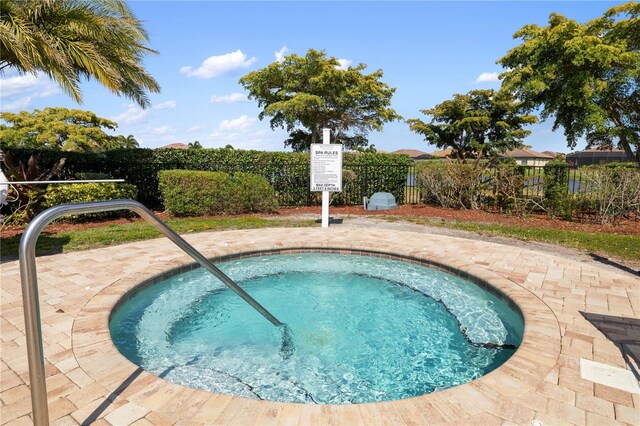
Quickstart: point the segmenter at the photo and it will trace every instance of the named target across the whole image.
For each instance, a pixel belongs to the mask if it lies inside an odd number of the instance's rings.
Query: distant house
[[[391,154],[402,155],[407,155],[411,158],[415,160],[429,159],[433,157],[429,154],[425,152],[419,150],[413,149],[401,149],[389,153]]]
[[[451,156],[452,150],[451,148],[447,148],[441,150],[435,151],[429,154],[434,158],[450,158]]]
[[[157,149],[189,149],[189,147],[187,144],[181,143],[173,143],[163,146],[162,146]]]
[[[556,156],[549,153],[539,152],[526,148],[516,149],[508,151],[503,155],[506,157],[513,158],[518,165],[529,166],[544,166],[548,162],[554,159]]]
[[[629,161],[624,150],[598,150],[591,149],[569,154],[566,155],[566,162],[572,166],[580,166],[598,164],[604,164],[614,162],[624,162]]]

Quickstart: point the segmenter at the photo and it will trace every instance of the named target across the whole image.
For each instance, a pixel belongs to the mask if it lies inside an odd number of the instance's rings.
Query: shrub
[[[273,188],[266,179],[262,176],[254,174],[238,172],[234,174],[231,184],[230,197],[226,212],[231,213],[266,212],[273,212],[278,206],[275,197],[275,192]]]
[[[434,202],[446,208],[462,208],[475,209],[479,208],[482,191],[484,184],[481,178],[482,170],[466,164],[440,163],[425,163],[416,165],[416,182],[425,202]]]
[[[121,183],[106,182],[108,183],[87,183],[51,185],[48,186],[43,196],[42,207],[47,208],[61,204],[111,200],[114,199],[136,199],[137,193],[137,189],[134,185]],[[120,217],[132,214],[127,211],[112,211],[114,212],[96,213],[70,216],[69,218],[74,221],[79,221],[91,218],[101,218]]]
[[[309,176],[310,162],[309,153],[276,152],[224,149],[193,149],[189,150],[169,149],[118,149],[99,153],[87,152],[39,151],[11,148],[11,152],[16,159],[26,161],[32,153],[39,152],[41,169],[51,168],[56,161],[65,156],[67,160],[60,175],[60,179],[74,179],[78,173],[106,173],[115,178],[122,178],[138,187],[138,200],[150,208],[161,208],[163,204],[158,179],[158,171],[179,169],[223,172],[232,174],[237,172],[254,173],[264,176],[275,189],[278,202],[282,205],[309,205],[313,197],[309,190]],[[359,175],[353,191],[345,196],[345,202],[359,204],[364,185],[369,195],[379,191],[392,192],[398,201],[402,199],[407,176],[407,169],[411,162],[409,156],[377,153],[358,153],[344,152],[344,167],[355,171]]]
[[[580,194],[580,207],[593,209],[597,220],[602,223],[614,222],[631,213],[640,213],[640,172],[637,167],[615,166],[611,167],[603,166],[588,166],[580,169],[585,172],[586,191]]]
[[[165,209],[170,213],[177,216],[192,216],[218,214],[225,212],[230,193],[230,181],[228,173],[218,172],[192,171],[183,170],[166,170],[158,172],[159,186]]]
[[[342,169],[342,192],[331,193],[331,197],[330,204],[341,205],[345,205],[349,204],[349,198],[354,198],[354,195],[357,191],[357,175],[355,171],[348,169]]]
[[[568,220],[572,218],[574,207],[573,197],[569,190],[569,168],[566,163],[560,160],[551,160],[544,167],[544,177],[543,181],[544,189],[544,194],[543,207],[548,214],[553,217],[561,217]]]
[[[525,188],[530,184],[525,174],[526,169],[518,166],[515,162],[511,163],[500,163],[489,169],[485,172],[487,189],[490,191],[490,200],[498,209],[500,213],[507,212],[519,215],[524,215],[527,211],[531,204],[532,200],[525,196]]]

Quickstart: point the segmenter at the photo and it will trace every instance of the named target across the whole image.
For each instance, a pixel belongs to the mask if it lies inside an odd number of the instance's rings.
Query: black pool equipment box
[[[367,210],[382,210],[393,209],[397,208],[395,197],[391,193],[385,192],[376,192],[370,198],[367,206]]]

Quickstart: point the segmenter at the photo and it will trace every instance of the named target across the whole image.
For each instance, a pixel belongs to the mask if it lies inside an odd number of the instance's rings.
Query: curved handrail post
[[[63,216],[84,214],[120,210],[130,210],[135,212],[173,242],[206,269],[242,298],[274,325],[278,327],[284,325],[225,274],[139,202],[133,200],[121,199],[115,200],[60,205],[50,208],[37,215],[29,224],[22,235],[19,246],[19,260],[22,290],[31,395],[33,411],[33,421],[36,426],[44,426],[49,424],[48,408],[42,339],[35,255],[36,242],[43,229],[52,221]]]

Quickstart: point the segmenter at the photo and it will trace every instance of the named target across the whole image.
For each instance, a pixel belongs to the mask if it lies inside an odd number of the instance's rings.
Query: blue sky
[[[283,150],[284,130],[271,131],[268,120],[259,121],[257,102],[248,100],[237,80],[250,71],[262,68],[274,61],[279,53],[304,55],[309,48],[322,49],[329,55],[353,64],[366,63],[368,71],[383,69],[385,83],[396,89],[391,106],[405,118],[425,118],[420,111],[468,90],[500,87],[496,75],[502,68],[494,63],[519,42],[511,37],[523,25],[534,23],[545,26],[550,12],[557,12],[582,22],[595,18],[619,2],[589,1],[554,2],[491,1],[337,2],[306,2],[130,1],[130,6],[149,32],[151,48],[159,51],[159,55],[147,57],[144,64],[161,85],[162,93],[151,95],[152,107],[144,111],[126,99],[114,95],[94,82],[83,82],[84,104],[76,104],[45,77],[4,73],[0,87],[0,110],[13,112],[54,107],[87,109],[119,123],[116,134],[134,135],[142,147],[154,148],[171,143],[200,141],[204,147],[222,147],[228,144],[241,149]],[[386,124],[383,132],[371,132],[369,139],[378,149],[388,151],[410,148],[431,152],[435,149],[401,122]],[[561,130],[552,133],[550,121],[529,127],[533,133],[524,141],[537,150],[569,151]]]

